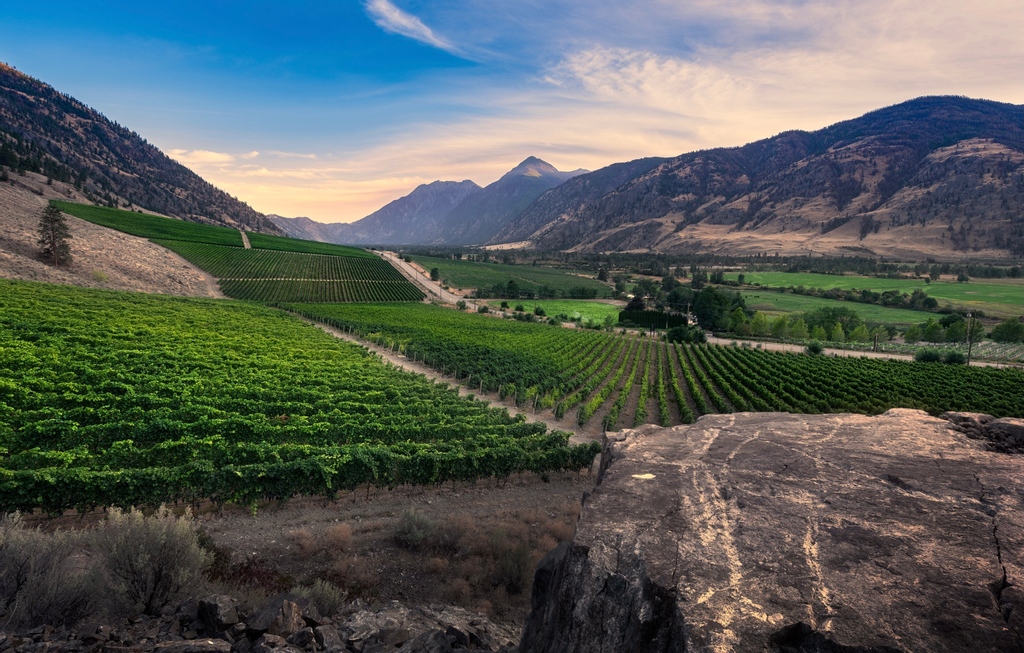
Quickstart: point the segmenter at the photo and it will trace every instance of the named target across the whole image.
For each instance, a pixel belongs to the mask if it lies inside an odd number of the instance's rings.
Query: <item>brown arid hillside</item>
[[[851,254],[905,258],[1018,258],[1024,256],[1024,107],[959,97],[926,97],[896,105],[814,132],[793,131],[737,148],[721,148],[682,155],[634,176],[599,197],[553,197],[577,192],[568,183],[547,193],[502,232],[515,240],[528,239],[537,249],[585,251],[652,251],[669,252],[712,251],[746,254],[777,252],[784,255],[817,254]],[[573,182],[581,187],[590,175],[582,175]],[[555,210],[537,211],[545,203]]]
[[[185,296],[214,297],[222,296],[214,279],[175,254],[149,241],[84,221],[71,216],[65,216],[70,229],[72,261],[69,266],[54,267],[38,258],[37,231],[40,214],[50,199],[85,201],[83,196],[70,185],[55,181],[48,185],[44,176],[35,173],[13,174],[8,181],[0,182],[0,277],[72,285]]]
[[[88,202],[131,209],[139,208],[190,221],[218,224],[275,234],[282,233],[271,221],[241,201],[229,195],[171,159],[136,133],[112,121],[73,98],[0,62],[0,164],[9,170],[36,172],[72,185]]]

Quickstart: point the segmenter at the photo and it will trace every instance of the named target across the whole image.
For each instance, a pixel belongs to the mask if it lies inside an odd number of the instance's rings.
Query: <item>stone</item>
[[[267,633],[272,635],[287,636],[296,631],[305,628],[306,624],[302,616],[302,608],[294,599],[299,598],[284,594],[271,597],[247,621],[248,631],[256,635]]]
[[[223,631],[240,622],[235,600],[226,595],[211,595],[199,601],[197,608],[198,619],[204,624],[207,629],[217,632]]]
[[[153,647],[153,651],[157,653],[230,653],[231,649],[231,645],[226,641],[219,639],[194,639],[196,640],[185,641],[163,642],[157,644]]]
[[[293,633],[287,637],[286,641],[291,644],[299,648],[304,648],[315,641],[314,633],[312,628],[306,627]]]
[[[346,650],[346,648],[337,629],[333,626],[329,625],[323,625],[315,628],[313,632],[318,648],[328,653],[339,653]]]
[[[453,649],[448,639],[444,633],[440,631],[432,631],[420,635],[406,642],[402,647],[398,649],[398,653],[452,653]]]
[[[746,413],[703,417],[692,425],[664,429],[652,426],[607,435],[596,489],[586,498],[574,541],[557,546],[537,567],[520,653],[727,651],[733,653],[840,651],[879,653],[894,651],[1015,651],[1024,649],[1024,529],[1024,457],[997,453],[922,412],[896,409],[879,416]]]

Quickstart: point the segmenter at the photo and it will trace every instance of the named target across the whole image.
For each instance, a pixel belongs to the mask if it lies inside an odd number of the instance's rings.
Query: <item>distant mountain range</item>
[[[73,98],[0,62],[0,164],[12,169],[37,172],[74,185],[95,203],[126,208],[138,207],[169,216],[193,221],[220,224],[277,234],[281,232],[272,222],[243,202],[218,189],[191,171],[171,159],[134,132],[112,121]]]
[[[649,158],[614,164],[593,172],[561,173],[533,156],[483,190],[469,182],[428,184],[352,225],[330,225],[274,219],[283,229],[302,228],[305,237],[340,242],[375,244],[512,244],[544,250],[695,252],[861,255],[899,258],[1024,257],[1024,110],[1022,106],[958,97],[924,97],[889,107],[814,132],[792,131],[740,147],[711,149],[670,158]]]
[[[471,181],[437,181],[419,186],[409,194],[392,202],[361,220],[346,224],[318,224],[306,218],[286,218],[270,216],[281,229],[292,236],[339,243],[385,245],[437,244],[454,245],[482,244],[495,237],[506,224],[517,217],[542,194],[587,171],[581,170],[562,172],[536,157],[529,157],[498,180],[483,188]]]
[[[576,178],[540,196],[529,208],[502,228],[490,243],[522,241],[543,250],[688,252],[709,251],[752,254],[760,252],[882,255],[895,257],[1024,256],[1024,110],[1022,106],[956,97],[924,97],[886,108],[813,132],[793,131],[740,147],[705,150],[666,160],[649,159],[610,166]]]

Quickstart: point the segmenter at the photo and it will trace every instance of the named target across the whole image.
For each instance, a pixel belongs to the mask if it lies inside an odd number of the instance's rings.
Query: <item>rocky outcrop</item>
[[[908,410],[892,410],[880,416],[837,415],[741,414],[704,417],[693,425],[664,429],[651,426],[608,435],[597,488],[585,500],[575,541],[561,545],[542,561],[535,578],[531,610],[521,639],[521,652],[755,652],[1024,651],[1024,457],[993,452],[951,428],[951,422]]]
[[[973,439],[982,441],[989,450],[1004,453],[1024,453],[1024,419],[1014,418],[1001,418],[997,419],[990,415],[978,413],[956,412],[943,413],[940,417],[949,421],[954,429]]]
[[[249,615],[239,613],[236,600],[222,594],[188,602],[157,617],[137,616],[112,625],[87,622],[73,628],[40,626],[23,633],[0,633],[0,652],[47,653],[140,653],[147,650],[165,653],[362,653],[449,653],[460,650],[470,650],[512,653],[518,633],[493,623],[481,615],[454,607],[407,607],[395,602],[387,606],[372,609],[358,600],[333,617],[324,617],[303,597],[283,593],[267,600]]]

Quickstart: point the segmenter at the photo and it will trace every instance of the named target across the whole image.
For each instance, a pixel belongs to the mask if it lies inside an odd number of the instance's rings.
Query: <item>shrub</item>
[[[706,335],[702,328],[694,325],[688,326],[679,326],[670,328],[666,333],[667,342],[696,343],[701,343],[706,342]]]
[[[464,300],[460,300],[456,302],[456,306],[458,310],[465,310],[467,306],[467,304]]]
[[[437,528],[436,523],[423,512],[412,508],[403,512],[395,531],[394,538],[399,546],[412,550],[419,549]]]
[[[814,340],[809,343],[806,349],[806,353],[813,355],[820,355],[823,351],[823,346],[821,342]]]
[[[348,597],[348,592],[332,583],[322,579],[318,579],[311,585],[304,585],[293,588],[291,592],[307,599],[314,605],[321,614],[328,617],[337,614],[346,604]]]
[[[100,582],[107,596],[119,605],[113,606],[129,613],[134,612],[156,615],[184,591],[194,592],[201,585],[204,571],[210,561],[210,556],[199,544],[197,533],[189,515],[178,517],[162,506],[148,518],[136,509],[126,512],[116,508],[111,509],[108,519],[91,534],[92,544],[100,562],[101,574]]]
[[[485,305],[480,305],[477,310],[479,314],[480,313],[485,314],[490,312],[489,306]]]
[[[326,545],[330,548],[339,551],[346,551],[351,547],[353,531],[351,526],[347,522],[329,527],[324,533]]]
[[[941,362],[943,359],[942,353],[935,349],[926,348],[918,350],[915,354],[914,359],[917,362],[930,363],[937,362]]]
[[[61,532],[47,535],[36,529],[25,529],[18,513],[0,519],[0,623],[15,629],[45,624],[59,626],[73,623],[88,614],[93,603],[91,593],[92,582],[89,574],[76,562],[75,551],[81,535]]]
[[[498,555],[496,574],[496,583],[504,587],[509,594],[519,594],[529,585],[529,574],[532,568],[532,550],[527,544],[521,543],[516,545],[503,548]]]
[[[954,365],[961,365],[966,364],[966,355],[958,351],[951,351],[946,352],[943,358],[943,363]]]
[[[542,307],[538,305],[539,306],[535,306],[533,313],[537,316],[539,317],[543,317],[547,316],[545,311]]]
[[[515,312],[525,312],[525,307],[521,304],[517,304],[514,309]]]

